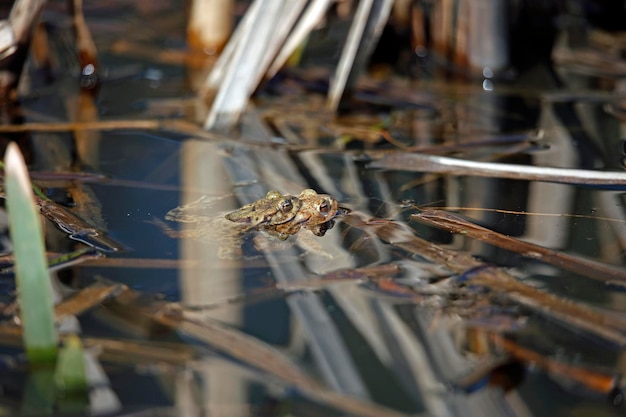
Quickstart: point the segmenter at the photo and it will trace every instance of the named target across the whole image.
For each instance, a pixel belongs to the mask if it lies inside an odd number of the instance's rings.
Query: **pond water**
[[[126,285],[142,295],[132,302],[108,302],[79,316],[81,336],[129,343],[120,351],[106,346],[100,362],[108,379],[99,386],[100,401],[91,397],[92,411],[109,415],[228,415],[237,416],[328,415],[531,416],[623,415],[624,407],[619,400],[626,342],[624,281],[626,276],[625,186],[589,185],[468,175],[439,174],[399,164],[374,169],[371,163],[392,152],[408,154],[417,151],[485,162],[616,171],[623,175],[622,79],[594,67],[559,66],[560,88],[552,73],[522,73],[513,80],[459,80],[439,73],[415,80],[368,81],[357,95],[363,102],[358,118],[335,121],[321,109],[314,70],[291,73],[271,94],[262,94],[237,136],[207,139],[201,129],[193,130],[193,82],[199,71],[161,53],[180,51],[184,43],[184,12],[166,0],[152,5],[120,2],[86,6],[86,17],[98,47],[103,81],[97,94],[80,96],[74,69],[56,68],[54,82],[46,86],[34,63],[27,69],[33,83],[21,101],[26,123],[121,120],[119,127],[68,132],[30,132],[14,139],[20,142],[36,179],[50,197],[109,237],[120,249],[57,272],[59,285],[76,291],[102,280]],[[206,196],[216,201],[201,215],[215,218],[261,198],[271,189],[296,196],[306,187],[332,196],[351,211],[321,237],[304,230],[282,242],[256,230],[237,240],[211,224],[201,238],[175,238],[164,232],[163,224],[176,231],[198,229],[203,225],[168,222],[168,211]],[[414,215],[433,208],[443,208],[489,230],[559,252],[552,264],[536,249],[514,250],[489,243],[463,232],[455,235],[417,220]],[[18,350],[6,348],[1,409],[10,416],[26,397],[24,366],[10,366]],[[66,60],[67,39],[60,3],[52,2],[44,17],[51,25],[52,50]],[[48,251],[63,254],[85,246],[46,221]],[[173,329],[149,314],[183,306],[188,321]],[[131,121],[184,120],[186,126],[163,123],[164,129],[136,128]],[[50,174],[78,168],[88,176],[59,181]],[[391,138],[371,134],[382,120]],[[12,298],[11,274],[5,274],[6,299]],[[225,249],[241,256],[220,257]]]

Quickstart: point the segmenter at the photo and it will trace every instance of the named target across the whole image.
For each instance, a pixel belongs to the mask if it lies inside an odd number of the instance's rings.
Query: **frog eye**
[[[279,208],[282,212],[288,212],[293,208],[293,204],[291,200],[289,199],[280,201]]]
[[[325,200],[321,202],[318,208],[319,212],[323,214],[327,214],[330,210],[330,204],[328,203],[329,202]]]
[[[276,199],[282,197],[282,195],[280,192],[276,191],[269,191],[266,195],[265,199]]]
[[[312,189],[305,189],[300,193],[299,198],[305,198],[303,199],[314,197],[318,195],[316,191]]]

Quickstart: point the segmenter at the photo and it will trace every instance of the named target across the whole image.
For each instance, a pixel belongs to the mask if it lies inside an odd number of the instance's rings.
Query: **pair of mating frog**
[[[306,189],[297,196],[283,195],[277,191],[271,191],[263,198],[222,216],[208,216],[203,213],[212,201],[208,197],[203,197],[192,203],[172,209],[165,216],[166,220],[188,223],[196,223],[195,229],[179,231],[166,230],[169,236],[178,237],[207,238],[219,241],[222,252],[220,257],[232,257],[230,253],[241,247],[241,242],[246,233],[256,230],[264,232],[281,240],[285,240],[290,236],[296,234],[302,229],[307,229],[317,236],[323,236],[334,224],[333,219],[339,215],[348,213],[349,209],[339,206],[337,200],[326,194],[319,194],[311,189]]]

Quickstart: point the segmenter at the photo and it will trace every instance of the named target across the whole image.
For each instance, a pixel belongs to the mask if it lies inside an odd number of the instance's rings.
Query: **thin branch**
[[[370,168],[381,168],[406,171],[440,173],[462,176],[474,176],[503,178],[532,181],[540,181],[570,184],[601,185],[626,185],[626,173],[617,171],[609,172],[563,168],[541,167],[499,163],[471,161],[455,158],[412,153],[395,153],[386,155],[380,159],[369,164]]]
[[[606,312],[590,308],[586,306],[557,296],[531,286],[517,280],[503,269],[480,261],[468,254],[439,246],[416,236],[408,227],[396,222],[385,220],[376,219],[369,221],[356,211],[344,217],[343,221],[352,226],[373,232],[381,239],[395,246],[435,263],[444,265],[450,270],[471,279],[472,285],[479,285],[510,297],[522,297],[528,300],[533,300],[525,305],[541,314],[562,321],[571,318],[570,322],[597,336],[622,346],[626,346],[626,321]]]
[[[477,225],[455,214],[440,210],[428,210],[411,216],[411,218],[443,229],[491,244],[558,267],[606,283],[613,281],[626,282],[626,270],[612,267],[595,261],[574,256],[514,238]]]

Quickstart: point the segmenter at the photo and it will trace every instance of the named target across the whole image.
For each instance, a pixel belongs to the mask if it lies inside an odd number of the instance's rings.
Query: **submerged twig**
[[[89,260],[88,266],[118,268],[129,268],[152,269],[174,269],[179,270],[187,268],[191,268],[197,266],[197,262],[193,260],[163,259],[145,258],[120,258],[101,257]]]
[[[35,203],[40,213],[53,222],[62,230],[69,234],[70,239],[76,240],[101,251],[112,252],[123,249],[123,246],[107,236],[101,231],[95,228],[57,203],[47,198],[43,192],[36,185],[31,184],[34,194]],[[0,198],[6,198],[4,193],[0,191]]]
[[[71,315],[77,316],[85,311],[98,305],[103,301],[119,294],[128,287],[122,284],[105,285],[98,283],[89,287],[83,289],[70,298],[67,299],[55,306],[55,320],[58,322]]]
[[[180,366],[186,365],[198,356],[197,349],[191,346],[182,344],[174,343],[158,342],[146,340],[116,340],[104,338],[87,337],[82,340],[88,348],[96,348],[102,351],[100,356],[102,360],[135,366],[142,364],[152,365],[156,363],[169,364]]]
[[[461,234],[523,255],[527,257],[539,260],[569,271],[587,276],[605,283],[612,281],[626,282],[626,270],[616,268],[591,260],[578,257],[513,238],[475,224],[455,214],[440,210],[427,210],[411,216],[411,218],[449,231],[453,233]]]
[[[81,263],[96,259],[100,259],[104,256],[102,254],[89,247],[90,248],[82,248],[72,252],[64,254],[47,253],[48,264],[49,272],[54,272],[64,268],[77,265]],[[0,262],[11,264],[8,267],[0,268],[0,274],[14,273],[15,269],[13,264],[15,260],[12,254],[0,256]]]
[[[61,132],[87,130],[111,130],[122,129],[145,130],[161,130],[192,135],[203,139],[216,140],[226,140],[232,138],[225,135],[201,130],[197,125],[183,120],[167,120],[150,119],[146,120],[108,120],[104,121],[98,120],[75,122],[32,123],[21,124],[17,125],[0,125],[0,132],[5,133],[32,132]]]
[[[571,365],[543,355],[530,349],[524,347],[506,338],[496,334],[492,334],[491,337],[498,346],[503,349],[512,356],[526,362],[531,362],[549,372],[566,377],[581,384],[593,390],[607,395],[617,388],[619,377],[617,374],[612,374],[606,373]]]
[[[39,209],[40,213],[53,222],[62,230],[68,234],[69,238],[83,243],[96,249],[108,252],[115,252],[123,249],[122,245],[107,236],[101,231],[93,227],[69,211],[53,201],[36,196],[36,203]]]
[[[522,297],[533,302],[524,303],[526,306],[542,314],[560,321],[570,318],[572,323],[588,332],[622,346],[626,346],[626,321],[605,312],[570,301],[531,286],[517,280],[501,268],[482,262],[468,254],[441,247],[418,237],[405,226],[399,223],[391,221],[369,221],[357,213],[353,212],[345,217],[343,221],[353,226],[371,230],[380,238],[394,245],[424,258],[432,262],[444,265],[450,270],[463,276],[475,285],[480,285],[511,298]]]
[[[296,283],[285,283],[287,284],[276,283],[275,286],[256,289],[250,292],[242,293],[212,301],[200,305],[184,306],[187,311],[204,311],[218,308],[237,303],[245,303],[246,305],[275,298],[284,297],[297,292],[325,289],[334,284],[348,282],[357,283],[361,283],[367,280],[379,280],[390,275],[396,274],[400,271],[400,267],[394,264],[389,264],[370,267],[350,269],[335,271],[330,273],[301,280]]]
[[[260,342],[217,323],[204,319],[200,322],[195,322],[187,318],[179,322],[163,316],[159,318],[159,322],[183,331],[221,350],[242,361],[290,383],[305,396],[346,413],[357,416],[386,417],[396,417],[407,416],[405,414],[365,400],[360,400],[328,389],[322,386],[301,371],[292,363],[277,352]]]
[[[133,319],[147,319],[158,323],[174,330],[183,332],[234,358],[243,363],[291,385],[302,394],[311,399],[351,415],[367,417],[401,417],[405,414],[377,404],[335,392],[325,387],[309,376],[288,358],[259,340],[203,316],[199,316],[189,311],[181,310],[177,304],[169,303],[152,304],[146,307],[142,307],[136,302],[140,297],[139,293],[128,290],[115,300],[123,306],[128,318],[132,315]]]

